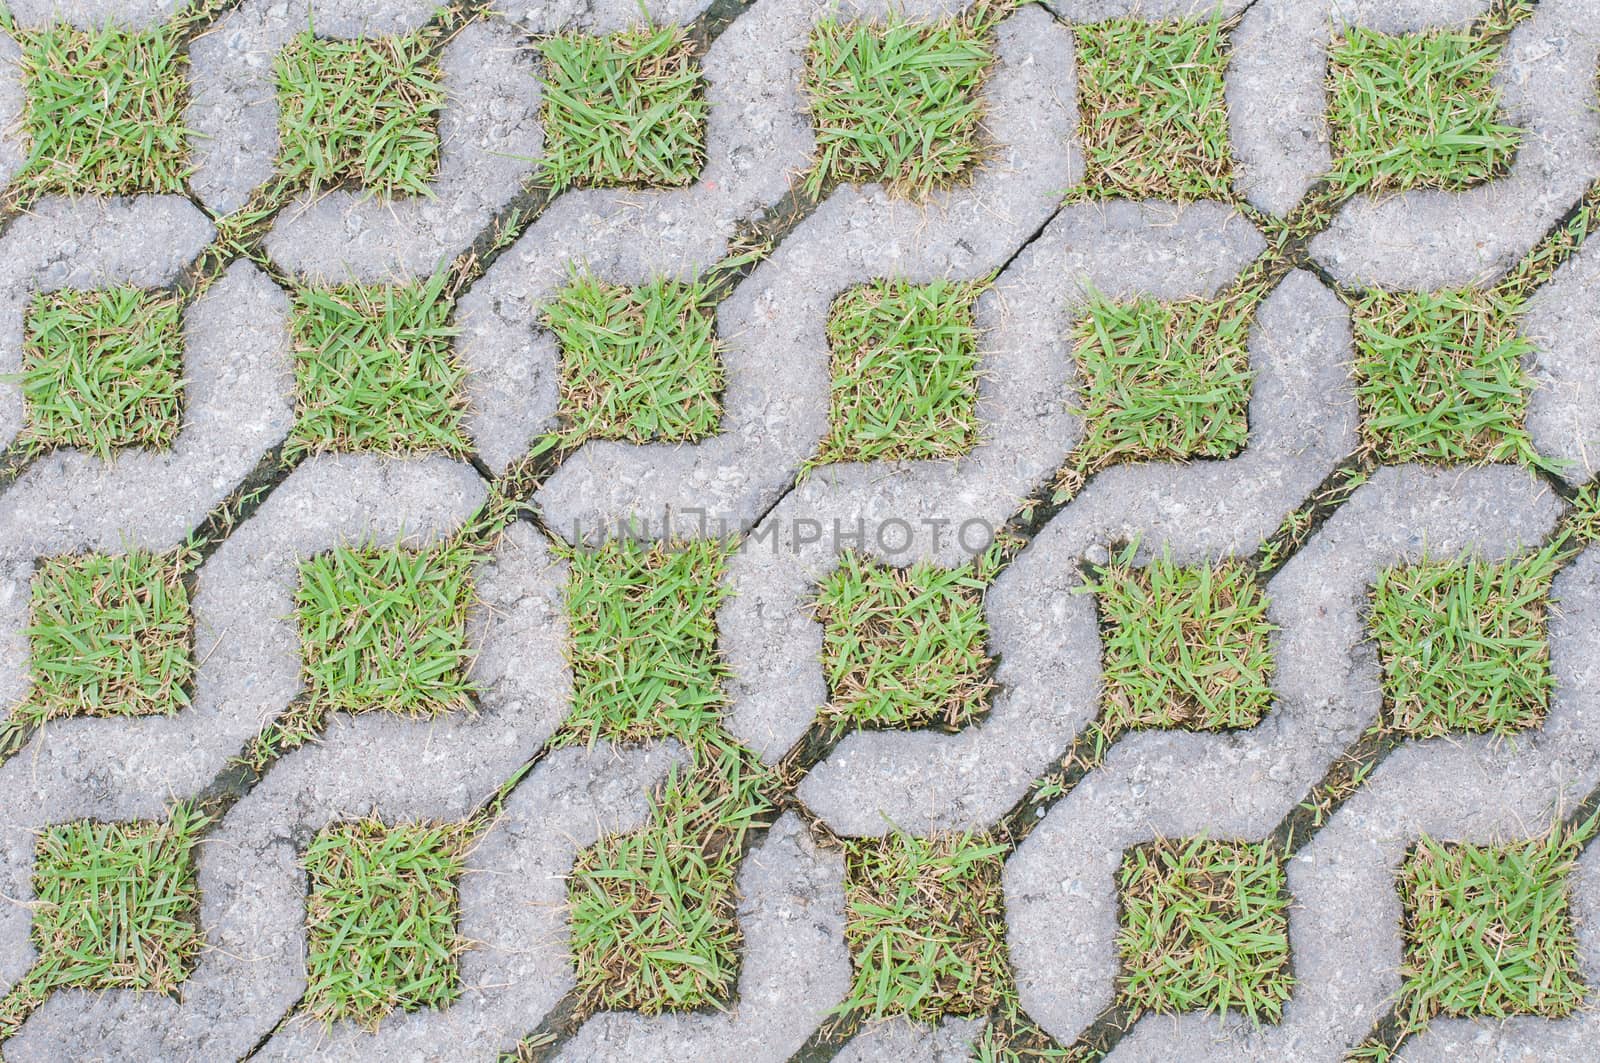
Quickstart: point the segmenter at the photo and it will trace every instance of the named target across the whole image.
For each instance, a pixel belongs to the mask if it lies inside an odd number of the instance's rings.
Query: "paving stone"
[[[1593,73],[1600,50],[1600,11],[1580,0],[1557,0],[1537,6],[1534,15],[1511,32],[1496,82],[1503,90],[1503,108],[1509,123],[1524,131],[1508,175],[1460,193],[1424,189],[1378,199],[1359,195],[1342,209],[1329,228],[1310,242],[1312,255],[1336,278],[1348,284],[1413,289],[1475,283],[1504,271],[1567,211],[1600,165],[1600,121]],[[1367,21],[1368,7],[1357,8],[1350,21],[1390,33],[1463,24],[1428,5],[1371,4],[1385,13],[1375,23]],[[1299,66],[1299,79],[1321,82],[1322,64]]]
[[[973,1058],[973,1049],[984,1028],[983,1019],[947,1018],[935,1027],[900,1019],[886,1020],[871,1024],[849,1041],[835,1058],[846,1063],[868,1063],[875,1060],[894,1060],[906,1063],[956,1063]]]
[[[1518,330],[1535,345],[1528,371],[1534,382],[1526,424],[1540,453],[1566,463],[1561,474],[1569,483],[1580,483],[1600,471],[1600,427],[1595,412],[1600,406],[1600,384],[1591,372],[1590,339],[1599,323],[1595,311],[1595,293],[1600,290],[1600,254],[1593,248],[1583,250],[1554,274],[1549,283],[1535,293],[1522,317]]]
[[[1401,467],[1376,473],[1268,585],[1269,618],[1281,628],[1275,647],[1278,704],[1258,728],[1227,735],[1141,731],[1118,742],[1102,766],[1053,809],[1007,864],[1006,885],[1011,949],[1027,1014],[1058,1038],[1072,1041],[1111,1000],[1116,971],[1114,874],[1124,848],[1156,837],[1262,838],[1296,804],[1337,755],[1379,716],[1378,665],[1361,617],[1367,588],[1381,566],[1429,552],[1446,557],[1468,547],[1499,558],[1538,544],[1558,516],[1558,501],[1527,472],[1505,468],[1456,473]],[[1340,858],[1321,855],[1339,833],[1329,826],[1290,864],[1291,944],[1296,984],[1281,1025],[1256,1031],[1245,1021],[1230,1021],[1222,1044],[1214,1015],[1147,1017],[1119,1047],[1131,1057],[1200,1051],[1251,1058],[1292,1052],[1319,1059],[1363,1039],[1383,999],[1397,987],[1398,950],[1352,961],[1351,941],[1397,938],[1398,902],[1388,870],[1362,877],[1352,866],[1336,866],[1327,893],[1308,898],[1303,876]],[[1373,779],[1395,779],[1388,795],[1455,838],[1464,822],[1481,834],[1490,822],[1515,823],[1518,809],[1544,808],[1547,794],[1518,805],[1518,787],[1536,796],[1553,782],[1547,756],[1478,738],[1451,738],[1406,745],[1386,760]],[[1393,838],[1393,867],[1418,830],[1382,804],[1368,805],[1366,788],[1333,822],[1360,822]],[[1554,743],[1568,761],[1561,774],[1596,770],[1568,722],[1568,702],[1559,704],[1534,744]],[[1340,921],[1339,931],[1308,945],[1301,911]],[[1504,800],[1487,798],[1469,802],[1470,779],[1505,787]],[[1450,772],[1432,770],[1439,758],[1450,760]],[[1414,779],[1426,764],[1429,783]],[[1372,916],[1393,910],[1393,923]],[[1387,895],[1362,886],[1380,882]],[[1565,578],[1555,594],[1564,600]]]
[[[778,756],[803,732],[826,697],[818,660],[820,630],[800,603],[836,563],[830,537],[796,550],[798,520],[817,519],[825,528],[867,526],[865,546],[897,565],[927,555],[949,564],[972,555],[960,543],[960,524],[971,519],[995,528],[1052,466],[1059,466],[1079,430],[1053,398],[1073,379],[1066,330],[1089,285],[1117,295],[1144,292],[1165,297],[1209,293],[1227,283],[1259,247],[1257,235],[1222,206],[1201,203],[1179,212],[1162,205],[1119,204],[1066,210],[998,280],[994,301],[1003,314],[993,327],[992,350],[1019,352],[1017,370],[990,365],[986,385],[1005,381],[1032,391],[1006,397],[999,408],[1014,412],[995,428],[993,440],[956,466],[914,465],[893,479],[868,466],[820,471],[773,511],[768,542],[752,537],[730,565],[735,593],[723,610],[722,627],[734,678],[733,727],[763,755]],[[808,804],[817,800],[831,826],[846,833],[883,833],[890,821],[915,831],[986,825],[1015,799],[1039,766],[1064,748],[1074,727],[1068,699],[1058,695],[1079,672],[1069,651],[1052,666],[1010,641],[1022,616],[994,600],[1046,602],[1054,624],[1039,626],[1037,637],[1064,646],[1074,644],[1057,625],[1071,623],[1070,591],[1057,599],[1064,569],[1059,556],[1039,563],[1017,562],[991,592],[988,610],[1001,687],[987,720],[953,737],[929,731],[853,734],[803,783]],[[1319,357],[1333,370],[1344,357],[1344,337],[1336,331],[1270,347],[1284,360]],[[885,555],[876,529],[894,518],[913,524],[918,537],[909,549]],[[952,782],[935,794],[905,792],[913,776],[933,770]],[[1030,675],[1041,678],[1044,704],[1019,698]],[[1333,436],[1324,443],[1327,465],[1354,446]],[[1060,449],[1037,453],[1040,415]],[[921,519],[951,519],[938,545]],[[1318,434],[1290,421],[1284,434],[1298,443]],[[1142,494],[1109,486],[1094,498],[1129,499]],[[1290,484],[1281,486],[1284,512],[1303,496]],[[1263,535],[1276,525],[1282,511],[1262,513]],[[1327,472],[1313,462],[1303,481],[1313,485]],[[1094,508],[1085,495],[1068,512]],[[901,543],[897,526],[888,545]],[[1093,619],[1087,598],[1082,616]]]
[[[647,1018],[636,1013],[606,1013],[588,1021],[556,1058],[563,1060],[622,1059],[786,1060],[797,1051],[849,988],[850,966],[844,943],[843,857],[838,851],[819,847],[808,835],[800,819],[791,813],[782,816],[763,840],[752,849],[740,874],[738,917],[744,941],[742,965],[736,1000],[730,1012]]]

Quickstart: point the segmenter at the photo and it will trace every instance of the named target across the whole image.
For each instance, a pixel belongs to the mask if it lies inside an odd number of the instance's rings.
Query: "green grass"
[[[833,303],[826,329],[830,352],[831,391],[829,433],[808,466],[837,462],[955,459],[972,451],[979,439],[977,408],[980,368],[974,305],[984,284],[939,280],[919,285],[900,280],[882,279],[846,290]]]
[[[570,630],[569,657],[573,674],[573,706],[566,725],[572,736],[592,743],[597,739],[632,741],[667,736],[694,739],[717,720],[727,700],[723,685],[728,673],[716,646],[716,613],[727,592],[723,582],[729,546],[719,541],[699,540],[677,545],[647,545],[621,537],[594,549],[572,549],[566,598]]]
[[[963,14],[931,22],[911,22],[893,11],[884,23],[844,22],[830,15],[814,27],[801,82],[815,134],[816,156],[805,180],[805,192],[814,198],[836,182],[883,182],[892,196],[920,199],[965,177],[982,156],[980,133],[985,110],[980,91],[995,60],[992,30],[1009,5],[978,0]]]
[[[1502,1018],[1523,1013],[1561,1019],[1584,1007],[1586,990],[1581,977],[1567,881],[1581,849],[1581,837],[1559,829],[1546,837],[1506,846],[1443,844],[1424,836],[1400,871],[1399,889],[1403,904],[1402,1014],[1415,1026],[1436,1015]]]
[[[1197,458],[1228,458],[1236,455],[1248,444],[1248,410],[1253,379],[1248,350],[1249,316],[1226,301],[1188,300],[1165,302],[1144,298],[1119,302],[1091,292],[1089,303],[1073,326],[1074,353],[1083,383],[1084,438],[1080,445],[1081,459],[1090,470],[1125,461],[1182,461]]]
[[[1533,346],[1516,331],[1519,304],[1473,288],[1430,292],[1373,292],[1354,305],[1356,356],[1354,369],[1363,445],[1384,463],[1424,462],[1446,464],[1513,462],[1542,466],[1525,425],[1532,383],[1523,363],[1532,355]]]
[[[38,194],[98,195],[183,194],[190,167],[183,111],[188,101],[188,55],[180,36],[171,26],[133,32],[109,26],[91,31],[59,25],[19,33],[24,96],[21,123],[29,151],[16,179],[20,186]]]
[[[1428,188],[1458,191],[1504,174],[1517,148],[1520,132],[1500,120],[1500,91],[1491,82],[1501,63],[1501,43],[1488,43],[1469,32],[1443,29],[1394,35],[1351,26],[1335,40],[1330,55],[1327,85],[1335,183],[1376,193]]]
[[[474,598],[472,567],[477,554],[462,545],[450,543],[423,550],[340,547],[301,563],[296,602],[303,672],[311,703],[321,711],[365,712],[378,710],[421,718],[468,708],[473,687],[467,676],[472,654],[467,642],[466,617]]]
[[[692,764],[672,771],[662,793],[653,801],[649,823],[637,833],[607,836],[580,854],[568,882],[571,956],[574,960],[581,1013],[603,1010],[636,1010],[648,1015],[709,1007],[728,1007],[737,979],[741,938],[735,914],[737,873],[747,832],[770,818],[772,777],[753,755],[712,735],[692,746]]]
[[[458,933],[458,888],[467,852],[466,835],[459,824],[407,823],[391,827],[370,818],[327,826],[314,838],[302,859],[311,883],[307,907],[307,983],[303,1005],[309,1014],[328,1023],[350,1019],[372,1030],[391,1011],[444,1007],[461,995],[458,958],[470,943]]]
[[[970,566],[950,570],[921,562],[908,569],[891,568],[849,551],[820,587],[814,611],[823,628],[822,661],[830,698],[822,713],[842,731],[850,727],[917,727],[937,723],[955,731],[986,709],[993,686],[983,602],[985,583]]]
[[[1170,728],[1205,731],[1254,727],[1273,705],[1271,623],[1267,618],[1267,601],[1250,568],[1232,561],[1184,567],[1163,556],[1142,569],[1132,566],[1133,546],[1108,566],[1087,590],[1097,595],[1104,642],[1102,654],[1102,726],[1113,734],[1132,729]]]
[[[1162,840],[1133,848],[1124,854],[1119,879],[1121,911],[1117,945],[1123,968],[1117,979],[1119,1001],[1140,1012],[1172,1013],[1194,1011],[1239,1012],[1256,1022],[1277,1022],[1294,983],[1289,968],[1286,879],[1283,857],[1268,845],[1195,839]]]
[[[167,449],[182,429],[182,366],[181,303],[175,295],[120,287],[102,290],[66,290],[32,295],[26,312],[21,383],[27,422],[24,438],[37,447],[78,447],[105,459],[123,448]]]
[[[538,44],[545,58],[547,78],[543,90],[544,167],[548,180],[558,190],[574,184],[592,187],[677,187],[693,183],[705,163],[705,130],[709,108],[695,51],[682,27],[642,27],[604,36],[569,34],[546,38]]]
[[[936,1023],[946,1016],[982,1015],[1009,995],[1011,978],[1007,956],[1002,874],[1007,847],[984,835],[943,835],[926,840],[897,832],[880,839],[846,840],[846,941],[852,957],[853,977],[850,992],[837,1011],[862,1013],[869,1020],[901,1015],[917,1022]]]
[[[24,981],[41,998],[56,989],[128,989],[159,993],[170,993],[187,978],[205,943],[198,924],[200,895],[195,874],[195,845],[210,820],[186,805],[178,805],[165,822],[102,823],[79,821],[43,828],[38,837],[33,877],[34,893],[32,936],[39,957]]]
[[[196,671],[192,656],[193,622],[183,578],[188,568],[181,556],[135,550],[121,555],[56,556],[39,559],[31,585],[29,621],[25,633],[29,643],[31,690],[16,714],[38,721],[81,715],[101,717],[171,714],[190,703],[187,688]]]
[[[451,300],[445,290],[446,274],[441,272],[425,282],[396,286],[342,285],[327,289],[301,289],[295,293],[291,318],[296,387],[296,422],[284,451],[288,457],[321,452],[368,452],[399,456],[438,452],[460,457],[470,448],[463,433],[465,370],[451,346],[456,329],[449,323]]]
[[[317,38],[309,28],[292,39],[275,60],[279,115],[278,171],[291,181],[308,184],[313,190],[348,182],[387,195],[425,195],[438,166],[440,147],[438,120],[446,100],[433,36],[425,34],[351,40]]]
[[[1376,641],[1383,672],[1386,726],[1413,738],[1468,732],[1510,734],[1536,726],[1544,719],[1553,685],[1546,627],[1549,595],[1559,556],[1554,545],[1516,560],[1490,562],[1471,557],[1397,565],[1381,571],[1373,590],[1369,628]]]
[[[725,379],[712,296],[705,284],[658,279],[637,288],[613,285],[579,273],[544,311],[544,324],[556,335],[561,351],[559,411],[569,441],[597,438],[635,442],[693,442],[716,434],[722,413],[720,398]]]
[[[1230,199],[1233,172],[1224,81],[1231,50],[1230,32],[1238,19],[1224,19],[1219,11],[1210,18],[1159,22],[1122,18],[1073,27],[1076,50],[1079,134],[1085,161],[1084,181],[1070,193],[1072,198],[1164,199],[1180,202],[1208,199]]]

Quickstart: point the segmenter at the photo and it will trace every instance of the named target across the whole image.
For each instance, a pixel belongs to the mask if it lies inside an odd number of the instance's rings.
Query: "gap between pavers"
[[[702,59],[709,107],[705,169],[695,184],[683,189],[577,189],[563,193],[459,302],[457,351],[470,372],[468,428],[484,461],[497,472],[524,454],[537,434],[554,429],[559,380],[559,354],[554,336],[540,322],[542,310],[567,281],[571,267],[586,267],[603,280],[632,285],[662,274],[687,280],[725,257],[737,223],[754,217],[783,198],[792,174],[804,166],[813,145],[799,94],[801,54],[812,18],[806,6],[790,0],[762,0],[726,28]],[[633,479],[641,459],[674,448],[593,442],[566,464],[576,469],[597,452],[608,467],[620,461]],[[727,406],[743,405],[743,377],[730,350]],[[741,327],[723,314],[722,336],[733,340]]]
[[[1310,242],[1311,255],[1337,279],[1347,284],[1409,289],[1476,282],[1509,269],[1578,199],[1600,166],[1600,109],[1597,105],[1595,69],[1600,49],[1600,9],[1586,0],[1542,0],[1532,17],[1511,32],[1495,83],[1503,89],[1502,105],[1509,122],[1524,131],[1508,174],[1462,193],[1427,189],[1377,198],[1362,193],[1345,205],[1325,231]],[[1436,4],[1334,3],[1329,12],[1336,19],[1395,33],[1439,26],[1461,27],[1488,3],[1462,4],[1469,12],[1441,11]],[[1320,90],[1326,59],[1298,67],[1297,76],[1307,94],[1313,81]],[[1319,47],[1325,57],[1330,23],[1324,22]]]
[[[334,821],[375,813],[391,823],[420,818],[458,819],[471,812],[477,794],[462,800],[452,771],[397,785],[390,760],[399,750],[382,746],[357,755],[372,775],[347,774],[325,762],[320,749],[308,749],[284,762],[230,812],[219,831],[201,847],[199,870],[209,948],[183,988],[183,1004],[151,994],[56,994],[5,1048],[10,1059],[55,1059],[63,1044],[128,1058],[238,1058],[265,1036],[304,992],[306,877],[299,856],[318,829]],[[508,801],[503,816],[469,857],[459,888],[462,934],[480,944],[461,956],[462,997],[443,1011],[390,1014],[374,1035],[342,1022],[327,1030],[308,1016],[295,1016],[262,1047],[256,1058],[386,1060],[494,1055],[513,1046],[570,987],[572,980],[564,951],[564,876],[579,850],[606,832],[636,829],[648,816],[648,794],[682,753],[673,742],[622,752],[602,743],[591,751],[569,749],[550,755]],[[503,762],[474,771],[470,780],[493,789]]]
[[[838,850],[819,847],[795,812],[780,816],[766,836],[751,849],[739,870],[737,916],[743,937],[738,986],[728,1011],[647,1017],[637,1013],[603,1013],[586,1022],[555,1058],[572,1063],[593,1059],[700,1060],[728,1063],[781,1063],[796,1052],[850,990],[851,964],[845,944],[844,859]]]
[[[1600,332],[1600,247],[1588,244],[1558,270],[1549,282],[1531,296],[1518,329],[1535,347],[1526,365],[1533,382],[1526,422],[1536,448],[1542,455],[1569,463],[1560,474],[1573,485],[1584,482],[1600,470],[1600,376],[1596,372],[1593,337]]]
[[[1112,1000],[1117,971],[1115,878],[1122,852],[1137,842],[1202,834],[1219,839],[1258,839],[1270,833],[1349,744],[1378,719],[1381,703],[1378,660],[1366,635],[1364,614],[1369,586],[1383,566],[1424,553],[1447,557],[1467,547],[1498,558],[1536,547],[1555,525],[1561,504],[1543,483],[1521,469],[1430,470],[1408,466],[1381,470],[1352,496],[1268,585],[1269,617],[1281,629],[1274,639],[1276,707],[1257,728],[1224,736],[1152,731],[1123,738],[1094,773],[1052,810],[1006,865],[1009,941],[1027,1014],[1061,1040],[1072,1042]],[[1290,866],[1292,961],[1298,982],[1280,1025],[1254,1032],[1248,1023],[1230,1019],[1226,1027],[1242,1058],[1335,1056],[1372,1028],[1398,959],[1364,954],[1352,973],[1348,941],[1371,941],[1350,924],[1381,926],[1380,938],[1395,932],[1371,913],[1387,909],[1344,866],[1322,864],[1317,857],[1339,835],[1327,828]],[[1567,722],[1586,713],[1585,699],[1560,700],[1542,734],[1518,740],[1523,753],[1487,739],[1447,739],[1401,748],[1379,770],[1399,785],[1385,790],[1391,802],[1400,787],[1458,816],[1459,799],[1434,795],[1458,791],[1463,779],[1504,780],[1508,809],[1520,808],[1515,796],[1548,788],[1551,761],[1582,767],[1592,759]],[[1127,1056],[1221,1052],[1215,1015],[1146,1018],[1130,1036],[1159,1040],[1163,1047],[1124,1039]],[[1372,783],[1361,797],[1337,815],[1388,831],[1398,820],[1384,801],[1368,805]],[[1306,937],[1307,913],[1341,923],[1341,932],[1313,945]],[[1306,867],[1334,867],[1321,892],[1305,887]],[[1447,754],[1452,770],[1420,779],[1414,773]],[[1340,965],[1340,976],[1318,974],[1324,964]]]
[[[210,222],[191,203],[179,196],[149,196],[133,198],[46,198],[12,224],[0,239],[0,447],[15,441],[25,425],[25,406],[21,381],[26,309],[34,293],[73,289],[97,289],[125,285],[161,290],[174,285],[215,236]],[[235,336],[186,327],[185,340],[198,340],[203,349],[235,342]],[[196,398],[191,393],[184,401],[186,418]],[[241,337],[246,350],[252,346],[254,337]],[[209,440],[210,447],[220,447],[220,440]],[[186,358],[185,375],[192,373]],[[58,480],[64,469],[49,478]]]

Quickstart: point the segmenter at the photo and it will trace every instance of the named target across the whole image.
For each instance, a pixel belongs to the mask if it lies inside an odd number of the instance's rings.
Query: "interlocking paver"
[[[0,887],[0,1040],[5,1058],[1027,1059],[1585,1058],[1598,1020],[1577,1002],[1600,977],[1596,624],[1594,331],[1600,179],[1600,16],[1581,0],[853,0],[562,0],[504,5],[383,0],[13,0],[0,15]],[[1552,958],[1522,956],[1505,894],[1537,871]],[[194,859],[151,856],[155,826],[194,811]],[[151,80],[119,42],[165,33],[173,60]],[[406,41],[414,64],[333,70]],[[1485,895],[1452,884],[1468,856],[1491,870]],[[104,42],[105,56],[46,54],[52,43]],[[1555,872],[1523,859],[1556,838]],[[73,75],[47,91],[39,62]]]

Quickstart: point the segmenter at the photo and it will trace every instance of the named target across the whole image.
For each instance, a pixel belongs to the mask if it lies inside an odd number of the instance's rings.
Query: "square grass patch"
[[[440,453],[461,457],[469,450],[463,429],[466,372],[453,350],[454,327],[448,322],[453,302],[444,291],[445,275],[441,273],[424,283],[395,286],[348,284],[326,289],[300,289],[294,297],[290,321],[296,385],[296,421],[285,449],[288,456],[324,452],[366,452],[397,456]]]
[[[1199,839],[1156,841],[1125,852],[1119,877],[1120,927],[1116,941],[1123,968],[1117,979],[1119,1001],[1140,1012],[1237,1011],[1256,1022],[1277,1022],[1293,985],[1289,953],[1287,880],[1283,857],[1266,843],[1240,843]]]
[[[1456,289],[1433,292],[1373,292],[1354,305],[1356,358],[1354,372],[1363,443],[1384,463],[1478,464],[1492,462],[1541,463],[1525,425],[1532,384],[1524,363],[1534,349],[1517,329],[1518,304],[1477,289]]]
[[[566,599],[570,629],[569,658],[573,674],[573,706],[566,726],[586,740],[634,741],[665,736],[695,738],[716,722],[727,700],[723,685],[728,673],[716,645],[716,612],[727,593],[723,583],[729,546],[717,540],[698,540],[676,545],[646,545],[632,539],[611,539],[597,549],[572,550]]]
[[[39,194],[94,195],[183,194],[190,169],[183,113],[188,101],[188,54],[178,32],[170,25],[137,32],[108,26],[90,31],[59,25],[18,33],[24,94],[21,121],[29,152],[19,172],[19,183]]]
[[[814,197],[838,182],[882,182],[894,197],[921,199],[964,178],[982,156],[981,126],[985,111],[981,91],[995,60],[993,30],[1008,5],[980,0],[962,14],[933,22],[912,22],[893,11],[883,23],[843,22],[830,15],[815,25],[801,81],[815,135],[815,161],[804,182],[807,194]]]
[[[1231,198],[1233,170],[1224,83],[1231,50],[1230,33],[1238,18],[1223,19],[1220,12],[1208,19],[1152,22],[1135,19],[1116,19],[1073,27],[1077,63],[1079,132],[1086,167],[1082,184],[1072,191],[1075,198],[1190,201]]]
[[[33,294],[26,309],[21,382],[26,418],[25,438],[40,447],[79,447],[104,459],[125,448],[169,449],[181,429],[183,385],[182,370],[181,303],[175,295],[127,287],[100,290],[67,290]]]
[[[838,462],[910,460],[952,460],[972,451],[979,439],[977,411],[980,365],[974,307],[984,284],[938,280],[923,285],[884,278],[847,290],[834,301],[826,327],[832,377],[829,431],[811,465]]]
[[[1568,879],[1582,847],[1576,837],[1559,830],[1546,837],[1503,847],[1440,843],[1424,836],[1401,869],[1399,887],[1403,905],[1403,1005],[1416,1024],[1434,1016],[1503,1018],[1521,1014],[1563,1019],[1583,1007],[1586,991],[1579,970]]]
[[[319,38],[309,29],[295,36],[275,59],[279,115],[278,170],[286,179],[316,188],[347,183],[389,195],[424,195],[438,168],[440,149],[438,119],[446,100],[434,38],[427,34],[348,40]]]
[[[550,183],[559,190],[574,184],[591,187],[678,187],[693,183],[705,163],[705,130],[709,110],[701,68],[683,27],[642,27],[605,36],[570,34],[547,38],[539,44],[546,61],[547,78],[543,90],[544,167]]]
[[[1392,35],[1352,26],[1332,43],[1328,69],[1329,119],[1335,181],[1379,193],[1424,188],[1459,191],[1502,175],[1509,168],[1520,138],[1519,131],[1500,120],[1500,90],[1492,82],[1501,64],[1501,43],[1485,43],[1471,32],[1441,29]]]
[[[166,821],[107,823],[80,821],[47,827],[38,836],[33,876],[32,937],[39,957],[23,982],[24,993],[41,1000],[55,989],[125,989],[169,994],[189,976],[205,942],[199,924],[200,892],[196,881],[195,846],[209,819],[180,804]]]
[[[1543,721],[1554,685],[1547,634],[1548,600],[1558,561],[1554,546],[1517,560],[1492,562],[1472,557],[1397,565],[1381,571],[1373,590],[1369,627],[1379,649],[1387,725],[1408,737],[1428,737],[1460,733],[1512,734],[1538,725]]]
[[[466,835],[458,824],[407,823],[391,827],[371,818],[326,826],[314,839],[302,859],[309,876],[306,1010],[326,1023],[349,1019],[372,1030],[390,1012],[442,1008],[461,995],[458,959],[469,943],[459,933],[458,884],[466,863]]]
[[[29,643],[31,690],[19,714],[39,720],[78,716],[144,716],[173,714],[189,703],[188,687],[196,671],[192,651],[194,625],[184,579],[187,569],[181,556],[135,550],[123,555],[49,556],[38,561],[31,585],[29,622],[25,632]]]
[[[608,836],[581,852],[568,882],[570,941],[581,1011],[630,1010],[649,1015],[729,1006],[737,983],[741,937],[736,912],[736,878],[748,831],[770,819],[772,777],[752,754],[715,737],[694,747],[692,764],[672,770],[644,828],[633,833]]]
[[[852,956],[853,978],[850,993],[837,1010],[861,1013],[870,1020],[900,1015],[917,1022],[936,1023],[946,1016],[972,1016],[986,1013],[1013,993],[1006,947],[1002,876],[1007,847],[984,835],[943,835],[925,840],[896,832],[882,838],[846,841],[846,942]]]
[[[1225,300],[1160,301],[1146,298],[1117,302],[1092,292],[1087,306],[1073,325],[1074,352],[1084,389],[1082,408],[1086,431],[1080,447],[1081,459],[1090,470],[1125,461],[1182,461],[1199,458],[1221,459],[1235,456],[1248,444],[1248,410],[1253,379],[1248,350],[1249,314]]]
[[[467,643],[466,618],[474,597],[472,570],[475,554],[463,546],[448,544],[424,550],[340,547],[301,563],[296,605],[304,680],[312,703],[324,711],[360,712],[383,711],[414,717],[426,717],[469,708],[472,686],[467,677],[472,655]]]
[[[958,730],[986,709],[992,688],[992,661],[986,649],[988,629],[983,602],[985,583],[970,567],[951,569],[920,563],[906,570],[880,565],[852,552],[844,555],[839,566],[820,586],[814,612],[823,626],[822,660],[830,697],[824,712],[841,730],[851,726],[911,728],[935,724]]]
[[[1103,571],[1097,584],[1088,589],[1096,594],[1102,626],[1102,726],[1109,732],[1161,728],[1207,731],[1254,727],[1273,704],[1271,637],[1274,627],[1267,618],[1267,600],[1251,569],[1235,562],[1181,567],[1165,556],[1142,568],[1133,567],[1131,548]]]
[[[711,292],[704,284],[658,279],[638,287],[616,286],[583,274],[575,276],[544,311],[544,323],[556,335],[561,351],[559,410],[571,439],[601,438],[639,443],[697,441],[716,434],[722,411],[720,398],[725,381]]]

